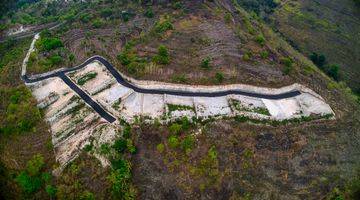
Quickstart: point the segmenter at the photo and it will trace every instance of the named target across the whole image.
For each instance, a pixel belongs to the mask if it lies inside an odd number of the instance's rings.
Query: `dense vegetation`
[[[40,155],[35,155],[32,159],[28,161],[26,169],[20,172],[15,179],[18,184],[22,190],[25,196],[29,196],[28,197],[41,189],[45,189],[48,194],[51,198],[55,197],[56,190],[51,184],[52,179],[52,175],[44,170],[45,165],[44,158]]]
[[[259,15],[262,12],[264,12],[268,14],[274,11],[274,10],[278,5],[278,1],[274,0],[237,0],[240,5],[250,11],[254,12]]]
[[[317,53],[312,53],[310,56],[310,58],[314,63],[315,64],[323,71],[329,76],[335,80],[335,81],[339,81],[340,79],[340,77],[339,66],[335,64],[328,64],[326,58],[323,54],[318,55]]]
[[[4,89],[0,88],[0,95],[3,99],[0,105],[0,110],[4,110],[6,112],[0,116],[0,134],[13,134],[24,133],[32,131],[36,131],[33,129],[40,119],[41,121],[41,115],[39,110],[36,106],[35,107],[36,103],[33,99],[30,91],[24,86],[20,86],[20,87],[8,89]]]

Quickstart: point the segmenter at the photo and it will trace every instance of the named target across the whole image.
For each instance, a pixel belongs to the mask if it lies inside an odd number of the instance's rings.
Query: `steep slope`
[[[283,1],[275,10],[271,17],[273,21],[273,27],[283,34],[291,43],[295,47],[308,56],[313,52],[325,55],[329,64],[335,64],[339,65],[341,70],[340,79],[345,81],[355,91],[359,91],[360,87],[360,82],[358,78],[360,74],[360,7],[352,0],[306,0],[302,1],[292,0],[287,1]]]

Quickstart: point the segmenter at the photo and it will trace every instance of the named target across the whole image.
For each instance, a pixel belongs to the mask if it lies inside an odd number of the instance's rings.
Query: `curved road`
[[[264,94],[240,90],[228,90],[216,92],[196,92],[177,90],[155,89],[147,89],[136,86],[124,79],[118,71],[104,58],[100,56],[94,56],[87,60],[79,66],[72,68],[65,69],[49,74],[44,75],[37,78],[30,78],[25,75],[21,78],[27,83],[32,83],[47,79],[49,78],[58,77],[66,73],[80,69],[84,67],[90,63],[96,60],[102,63],[107,69],[114,77],[118,83],[126,87],[134,90],[135,92],[147,94],[162,94],[182,96],[199,97],[218,97],[233,94],[241,95],[246,96],[266,99],[270,99],[274,100],[288,98],[297,96],[301,94],[301,92],[297,90],[287,92],[279,94]]]
[[[33,83],[55,77],[59,77],[90,106],[104,119],[111,123],[117,120],[106,111],[95,101],[85,92],[66,76],[66,73],[80,69],[84,67],[92,62],[96,60],[102,63],[113,76],[117,81],[117,82],[125,87],[132,89],[136,92],[140,93],[149,94],[164,94],[181,96],[200,97],[218,97],[233,94],[266,99],[272,99],[272,100],[288,98],[300,95],[302,93],[297,90],[287,92],[279,94],[264,94],[240,90],[228,90],[216,92],[195,92],[179,90],[153,89],[147,89],[136,86],[124,79],[118,71],[104,58],[100,56],[95,56],[90,58],[80,65],[72,68],[64,69],[52,73],[40,75],[35,78],[29,78],[26,74],[20,77],[27,83]]]

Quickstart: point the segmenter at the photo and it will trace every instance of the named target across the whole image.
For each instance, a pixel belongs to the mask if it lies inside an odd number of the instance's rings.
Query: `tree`
[[[313,52],[310,56],[310,58],[316,66],[317,65],[320,68],[322,68],[326,62],[326,58],[325,55],[322,54],[318,55],[317,53]]]

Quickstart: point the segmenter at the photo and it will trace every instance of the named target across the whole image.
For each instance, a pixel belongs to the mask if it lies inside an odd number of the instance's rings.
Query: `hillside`
[[[295,1],[202,0],[182,1],[159,0],[149,1],[117,1],[113,0],[85,1],[31,1],[27,4],[7,4],[10,10],[1,18],[0,57],[0,199],[264,199],[358,199],[360,192],[360,108],[358,99],[344,81],[355,91],[360,87],[357,77],[359,71],[359,11],[353,1]],[[327,67],[336,64],[340,66],[340,76],[337,80]],[[33,41],[34,45],[25,68],[23,62]],[[319,67],[319,57],[323,53],[327,61]],[[310,56],[313,52],[318,53],[316,58]]]
[[[359,91],[360,87],[360,83],[358,78],[359,74],[360,60],[360,45],[359,41],[360,37],[360,28],[359,24],[360,14],[360,7],[352,0],[343,0],[328,1],[324,0],[318,1],[291,1],[283,1],[270,16],[272,20],[272,27],[279,31],[291,44],[305,55],[309,57],[314,52],[320,55],[324,55],[328,65],[338,65],[340,69],[339,79],[345,81],[355,91]]]

